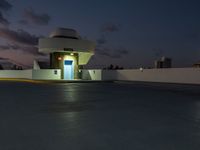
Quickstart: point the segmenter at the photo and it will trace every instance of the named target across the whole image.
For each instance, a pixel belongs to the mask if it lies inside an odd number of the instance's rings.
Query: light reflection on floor
[[[18,82],[0,82],[0,116],[1,120],[0,129],[0,149],[5,150],[9,149],[20,150],[41,150],[45,149],[52,150],[100,150],[104,149],[113,150],[119,150],[123,149],[130,150],[136,149],[143,150],[174,150],[200,150],[200,87],[186,87],[188,88],[172,87],[152,86],[116,83],[76,83],[54,84],[37,84]]]

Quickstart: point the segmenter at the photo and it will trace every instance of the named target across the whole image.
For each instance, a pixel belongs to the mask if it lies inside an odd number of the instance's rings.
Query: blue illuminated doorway
[[[64,79],[66,80],[70,80],[74,79],[74,70],[73,61],[71,60],[65,60],[64,63]]]

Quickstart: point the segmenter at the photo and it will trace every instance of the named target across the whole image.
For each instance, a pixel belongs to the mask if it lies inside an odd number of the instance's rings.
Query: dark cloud
[[[106,36],[107,34],[105,33],[111,33],[119,31],[121,27],[119,26],[121,25],[113,24],[107,24],[105,25],[101,28],[101,32],[102,32],[100,36],[97,40],[97,46],[96,51],[98,54],[112,58],[120,58],[124,55],[128,54],[130,52],[125,49],[126,48],[121,48],[121,47],[113,49],[114,48],[106,48],[105,44],[107,44],[107,40]]]
[[[108,32],[106,33],[112,32],[116,32],[120,30],[121,28],[121,26],[117,24],[106,24],[102,26],[101,31],[102,32]]]
[[[18,43],[26,45],[37,45],[38,43],[38,38],[40,38],[34,35],[31,35],[31,34],[21,29],[17,31],[12,30],[8,28],[0,28],[0,38],[2,38],[6,39],[15,43]]]
[[[0,45],[0,50],[6,50],[10,49],[9,45]]]
[[[106,39],[107,34],[105,33],[110,33],[119,31],[120,30],[120,26],[116,24],[107,24],[103,26],[102,26],[101,30],[100,28],[101,33],[99,37],[96,41],[97,41],[97,47],[100,46],[105,45],[107,42],[107,37]]]
[[[6,45],[0,45],[0,49],[1,51],[6,50],[10,50],[21,51],[25,53],[30,54],[37,56],[46,56],[43,54],[38,52],[38,48],[34,46],[29,45],[29,46],[20,45],[16,44],[8,44]]]
[[[12,5],[8,2],[5,0],[0,0],[0,24],[5,27],[6,25],[7,27],[10,23],[4,16],[2,12],[5,11],[7,11],[11,9],[12,7]]]
[[[18,21],[18,22],[23,25],[28,25],[29,24],[28,21],[27,21],[23,19],[21,20]]]
[[[104,35],[102,35],[102,37],[101,35],[99,39],[97,39],[97,44],[100,45],[106,44],[107,41]]]
[[[1,61],[10,60],[7,58],[0,57],[0,58]]]
[[[8,20],[5,18],[4,17],[0,11],[0,24],[4,26],[8,26],[10,24]]]
[[[38,52],[38,48],[34,46],[20,46],[18,50],[31,54],[35,55],[36,56],[47,56],[45,54],[41,53]]]
[[[129,53],[129,51],[128,50],[123,48],[120,48],[116,50],[118,54],[123,55],[125,55]]]
[[[99,53],[98,54],[110,57],[110,51],[109,53],[110,50],[106,48],[102,48],[98,47],[95,49],[95,52]]]
[[[21,49],[22,46],[15,44],[8,44],[9,48],[15,50],[17,50]]]
[[[0,10],[8,11],[9,10],[13,7],[12,6],[8,1],[4,0],[0,0]]]
[[[38,52],[38,48],[36,46],[38,43],[38,39],[41,37],[33,35],[23,30],[21,30],[15,31],[8,28],[0,28],[0,38],[6,39],[8,42],[8,44],[4,45],[0,45],[0,50],[13,50],[20,51],[34,55],[40,56],[44,56],[45,55]]]
[[[97,53],[101,55],[106,56],[108,57],[117,59],[123,57],[123,56],[128,54],[130,52],[124,48],[111,49],[103,47],[97,47],[96,50]]]
[[[0,57],[0,62],[2,66],[3,64],[3,68],[6,69],[11,69],[13,66],[14,65],[22,66],[24,68],[32,68],[32,66],[26,65],[16,61],[10,58]]]
[[[32,8],[28,8],[30,9],[25,9],[23,13],[23,15],[24,19],[20,20],[20,23],[25,24],[32,23],[38,25],[48,25],[51,18],[48,14],[45,13],[41,14],[36,13]]]

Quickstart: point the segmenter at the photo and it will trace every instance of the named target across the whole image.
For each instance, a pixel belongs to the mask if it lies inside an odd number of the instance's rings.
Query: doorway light
[[[58,57],[58,60],[62,60],[62,57]]]

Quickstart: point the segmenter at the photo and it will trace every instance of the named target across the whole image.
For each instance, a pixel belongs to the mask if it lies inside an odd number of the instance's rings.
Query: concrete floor
[[[1,120],[0,127],[0,149],[5,150],[42,150],[46,149],[51,150],[117,150],[162,150],[200,150],[200,86],[162,85],[138,84],[110,83],[65,83],[49,84],[38,82],[30,82],[0,81],[0,116]]]

